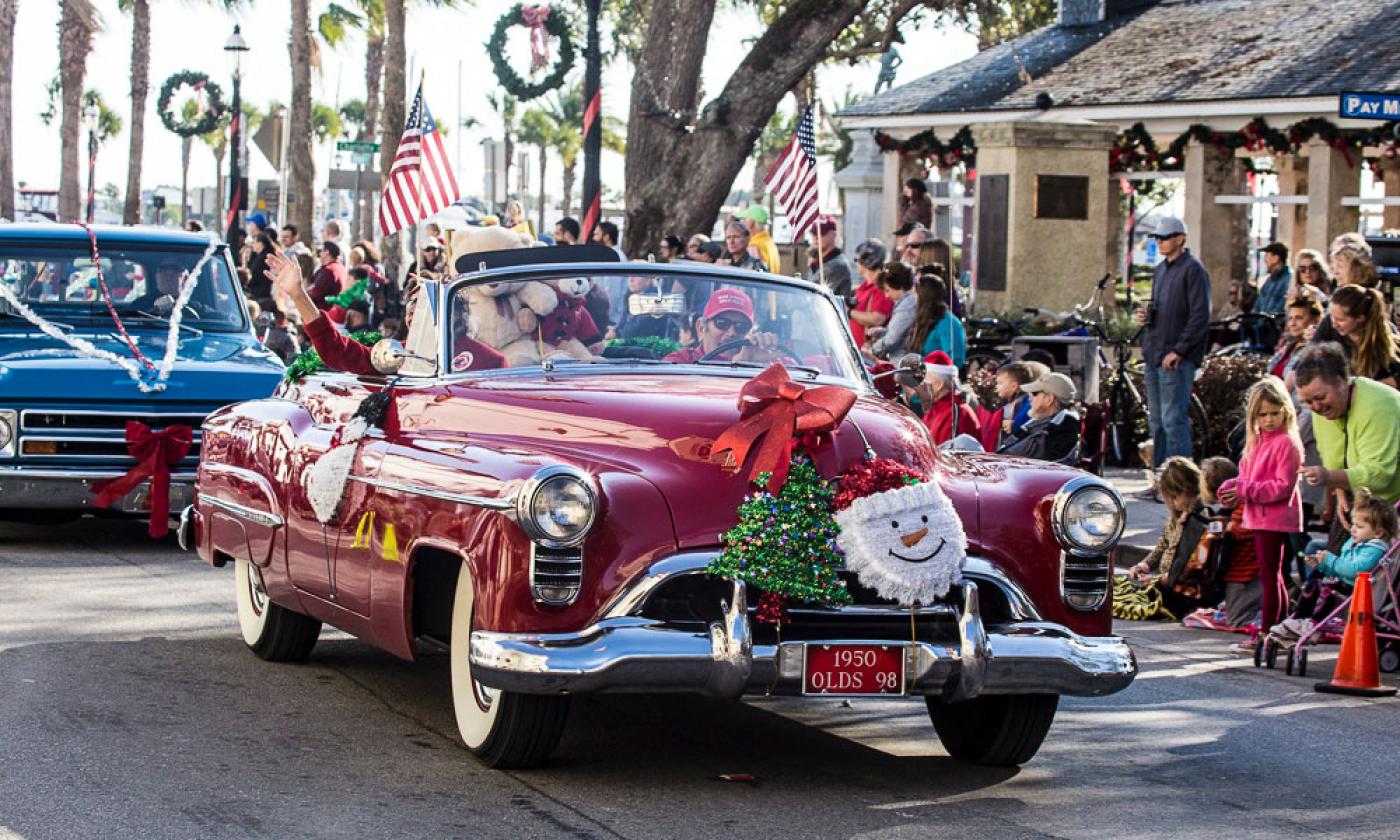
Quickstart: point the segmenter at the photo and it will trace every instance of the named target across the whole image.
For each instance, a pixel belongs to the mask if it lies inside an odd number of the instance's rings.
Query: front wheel
[[[268,599],[258,572],[247,559],[235,560],[235,577],[237,612],[242,638],[254,654],[267,661],[290,662],[305,660],[318,640],[322,622],[279,606]]]
[[[474,590],[469,570],[463,566],[458,575],[452,621],[450,659],[451,683],[455,716],[464,745],[488,767],[506,769],[538,766],[546,761],[561,737],[568,710],[568,697],[523,694],[496,690],[483,685],[473,677],[470,661],[470,638],[473,621]]]
[[[1017,766],[1029,761],[1038,751],[1052,724],[1058,704],[1059,695],[991,695],[957,703],[945,703],[935,698],[926,698],[929,715],[942,744],[952,757],[974,764],[989,766]]]

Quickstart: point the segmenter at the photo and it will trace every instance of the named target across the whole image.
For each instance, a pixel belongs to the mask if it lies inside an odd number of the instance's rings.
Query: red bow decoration
[[[852,391],[838,386],[825,386],[808,389],[791,379],[781,364],[775,363],[742,386],[739,399],[740,421],[724,431],[715,442],[711,458],[718,461],[721,452],[732,451],[737,470],[743,467],[753,446],[758,445],[749,479],[755,481],[760,473],[769,471],[768,492],[776,494],[781,490],[787,478],[795,437],[834,431],[855,403],[856,397]]]
[[[172,425],[159,432],[153,432],[148,426],[136,421],[128,421],[124,430],[129,453],[137,460],[137,464],[121,477],[95,483],[92,488],[96,494],[93,503],[95,507],[106,508],[129,493],[145,480],[151,478],[151,514],[148,534],[155,539],[163,538],[168,532],[170,467],[177,463],[187,455],[193,443],[192,428],[184,425]]]
[[[545,27],[550,13],[550,7],[544,5],[522,6],[521,17],[523,21],[530,29],[531,61],[531,72],[535,73],[548,66],[550,61],[548,33]]]

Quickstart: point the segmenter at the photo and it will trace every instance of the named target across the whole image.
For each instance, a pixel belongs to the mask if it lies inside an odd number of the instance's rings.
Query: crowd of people
[[[1167,219],[1156,231],[1163,258],[1154,275],[1151,302],[1136,313],[1145,330],[1143,349],[1155,482],[1140,498],[1165,503],[1169,517],[1153,551],[1130,572],[1134,580],[1153,589],[1167,615],[1200,626],[1254,630],[1235,650],[1251,654],[1266,636],[1285,646],[1295,642],[1348,595],[1358,573],[1373,570],[1396,538],[1396,509],[1400,496],[1400,344],[1392,312],[1379,289],[1379,276],[1369,243],[1357,234],[1345,234],[1332,241],[1326,257],[1312,249],[1300,251],[1294,272],[1288,265],[1288,247],[1276,241],[1262,249],[1268,275],[1256,293],[1250,284],[1234,284],[1230,302],[1246,312],[1286,318],[1265,376],[1247,392],[1245,414],[1232,455],[1195,464],[1187,409],[1195,374],[1210,344],[1210,277],[1185,245],[1187,229],[1178,219]]]

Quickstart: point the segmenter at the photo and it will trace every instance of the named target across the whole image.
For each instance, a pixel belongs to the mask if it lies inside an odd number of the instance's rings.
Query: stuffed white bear
[[[961,521],[952,503],[935,482],[921,482],[858,498],[835,516],[840,532],[835,541],[844,553],[846,568],[855,573],[860,582],[884,597],[903,605],[929,604],[946,594],[952,585],[961,584],[963,563],[966,557],[967,541]]]
[[[559,300],[551,287],[538,281],[479,284],[464,290],[475,338],[505,355],[510,367],[537,365],[541,357],[536,335],[539,319],[553,312]],[[464,266],[458,264],[459,258],[474,253],[532,246],[533,240],[529,234],[515,232],[499,226],[463,228],[452,233],[452,257],[455,267],[476,270],[469,262]]]

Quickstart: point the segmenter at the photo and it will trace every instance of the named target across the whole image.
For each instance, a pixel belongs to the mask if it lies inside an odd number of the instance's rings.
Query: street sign
[[[1393,120],[1400,119],[1400,93],[1380,93],[1342,92],[1339,98],[1339,115],[1343,118],[1379,120]]]
[[[279,115],[271,115],[264,118],[258,129],[253,135],[253,141],[276,172],[281,164],[281,148],[283,132],[283,118]]]
[[[373,159],[373,153],[369,152],[354,152],[351,156],[352,162],[358,166],[371,166]]]
[[[359,171],[352,169],[333,169],[329,171],[328,189],[353,190],[358,189],[363,192],[378,192],[380,188],[380,178],[379,173],[372,171]]]
[[[375,142],[353,141],[337,141],[336,146],[336,151],[345,151],[370,154],[380,151],[380,144]]]

